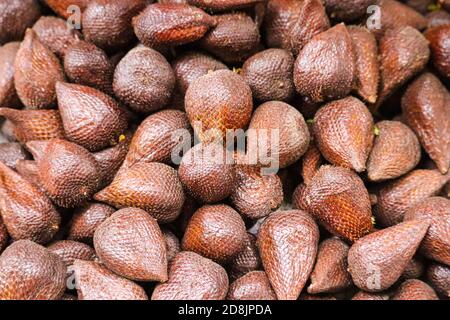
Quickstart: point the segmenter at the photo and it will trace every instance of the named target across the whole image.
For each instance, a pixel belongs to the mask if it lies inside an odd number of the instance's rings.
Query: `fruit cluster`
[[[387,300],[427,300],[448,299],[450,295],[450,93],[450,0],[171,0],[1,0],[0,9],[0,299],[95,299],[302,300],[320,299]]]

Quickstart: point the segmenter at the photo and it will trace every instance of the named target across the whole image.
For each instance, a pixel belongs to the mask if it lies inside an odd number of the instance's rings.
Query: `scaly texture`
[[[279,300],[294,300],[298,298],[313,268],[316,256],[319,237],[319,231],[317,226],[313,219],[305,212],[296,210],[290,211],[281,211],[274,214],[265,220],[258,233],[258,245],[264,269]]]
[[[97,163],[95,159],[85,148],[65,140],[57,139],[47,141],[33,141],[27,143],[27,147],[31,152],[37,162],[38,170],[38,174],[41,183],[50,199],[56,204],[62,207],[69,208],[82,204],[89,199],[98,190],[100,175]]]
[[[231,285],[228,293],[227,300],[276,300],[277,298],[275,293],[272,288],[268,278],[264,271],[252,271],[234,281]]]
[[[398,280],[409,262],[415,253],[419,245],[426,233],[429,226],[429,222],[417,220],[413,220],[399,224],[395,226],[372,233],[360,239],[350,248],[348,256],[349,271],[356,286],[365,291],[372,292],[379,292],[389,288]]]
[[[9,167],[13,169],[16,169],[16,163],[21,160],[25,160],[29,157],[28,156],[26,152],[19,143],[0,143],[0,162],[2,162]]]
[[[253,96],[256,99],[263,102],[268,101],[287,101],[291,100],[295,92],[293,80],[293,71],[294,59],[291,53],[287,50],[272,48],[260,52],[247,59],[242,68],[241,74],[252,90]]]
[[[227,130],[245,129],[250,121],[253,105],[252,94],[251,90],[242,77],[228,70],[219,70],[203,76],[193,81],[186,92],[185,101],[185,107],[189,120],[195,131],[204,143],[212,138],[224,138]]]
[[[308,211],[308,206],[306,198],[306,184],[302,183],[296,187],[292,196],[292,205],[294,209],[300,209],[298,210]]]
[[[432,56],[432,61],[437,70],[441,73],[441,75],[447,78],[450,78],[450,45],[448,40],[450,37],[450,26],[448,20],[447,23],[430,29],[425,33],[425,37],[427,38],[430,43],[431,54]]]
[[[152,295],[152,300],[224,300],[228,292],[229,282],[225,269],[216,263],[193,252],[179,252],[172,261],[169,268],[169,279],[166,283],[157,285]]]
[[[367,8],[377,2],[376,0],[344,0],[346,1],[338,0],[324,0],[324,4],[327,12],[330,17],[339,21],[352,22],[361,18],[367,13]]]
[[[226,205],[207,205],[196,211],[190,220],[185,232],[182,242],[182,249],[186,251],[192,251],[197,253],[218,263],[223,264],[229,261],[239,253],[244,248],[246,237],[247,238],[245,224],[238,212]]]
[[[0,257],[0,299],[5,300],[57,300],[63,295],[65,287],[66,268],[62,260],[45,248],[29,240],[19,240],[10,245],[3,253]]]
[[[196,41],[203,37],[208,30],[215,25],[215,19],[200,9],[186,4],[161,4],[158,3],[150,5],[139,15],[133,19],[133,24],[134,30],[141,43],[149,47],[156,48],[163,46],[174,46]]]
[[[26,29],[32,26],[37,19],[41,16],[41,12],[39,4],[37,0],[5,0],[0,2],[0,46],[10,41],[17,41],[22,39],[25,33]]]
[[[92,0],[43,0],[53,11],[62,17],[67,19],[68,18],[73,14],[73,11],[69,10],[70,6],[76,6],[83,12],[88,4]]]
[[[181,246],[180,241],[176,235],[168,229],[164,228],[160,230],[162,231],[164,237],[167,255],[167,260],[170,264],[170,262],[179,252],[181,252]]]
[[[372,115],[364,104],[356,98],[352,97],[348,97],[344,99],[331,102],[322,107],[315,115],[313,126],[313,132],[316,144],[322,154],[330,163],[352,169],[358,172],[363,172],[366,168],[366,162],[373,145],[374,135],[374,125]]]
[[[170,65],[162,54],[152,49],[144,47],[136,47],[127,53],[125,57],[120,61],[116,68],[114,76],[113,87],[115,94],[122,102],[126,104],[135,111],[149,113],[157,111],[163,108],[169,103],[175,84],[175,75]]]
[[[230,279],[236,279],[252,271],[260,270],[259,269],[261,266],[261,259],[259,255],[258,249],[256,245],[256,238],[252,233],[247,233],[247,236],[244,242],[245,244],[243,249],[228,263]]]
[[[419,202],[431,196],[438,194],[439,192],[450,179],[450,176],[443,176],[436,170],[428,170],[418,169],[411,172],[406,175],[391,182],[382,187],[378,192],[377,197],[377,202],[374,207],[374,214],[379,224],[385,227],[392,226],[403,221],[406,210]]]
[[[143,288],[131,281],[120,277],[107,269],[99,263],[90,261],[76,260],[74,264],[75,283],[77,284],[78,300],[149,300]]]
[[[65,134],[60,114],[57,110],[19,110],[7,108],[0,108],[0,115],[11,121],[13,125],[13,131],[16,138],[23,144],[24,144],[30,141],[43,140],[48,140],[56,138],[64,138]]]
[[[67,139],[91,151],[98,151],[116,144],[120,135],[124,133],[127,127],[126,119],[115,100],[102,92],[86,86],[58,82],[56,85],[56,90],[58,101],[58,105]]]
[[[403,282],[392,297],[391,300],[439,300],[438,296],[437,296],[435,291],[429,285],[422,281],[415,279],[410,279]]]
[[[427,270],[426,277],[429,284],[440,294],[445,297],[450,297],[450,267],[436,263],[432,263]]]
[[[372,229],[372,218],[371,205],[368,192],[363,182],[355,172],[341,167],[327,166],[322,166],[306,188],[304,196],[304,200],[309,212],[330,232],[335,235],[351,241],[355,241],[369,233]]]
[[[298,93],[309,98],[314,102],[321,102],[340,99],[348,95],[352,89],[355,75],[355,63],[352,39],[345,25],[340,24],[315,36],[303,47],[298,56],[294,66],[294,82]]]
[[[59,81],[64,81],[64,73],[59,60],[46,46],[42,44],[34,31],[28,29],[24,39],[20,46],[15,59],[14,70],[14,77],[15,87],[18,95],[23,104],[29,109],[40,109],[49,108],[55,105],[56,97],[55,84]]]
[[[8,243],[9,237],[9,235],[6,227],[0,215],[0,255],[6,247]]]
[[[408,88],[402,99],[403,116],[405,117],[406,122],[414,131],[417,135],[423,147],[435,163],[442,174],[446,173],[449,169],[450,165],[450,94],[437,77],[430,73],[425,73],[414,81]]]
[[[409,127],[402,123],[397,121],[389,121],[385,120],[376,124],[379,134],[375,137],[374,144],[367,163],[367,168],[368,176],[371,181],[379,181],[397,178],[409,172],[417,166],[421,157],[421,150],[419,142],[415,134]]]
[[[175,220],[180,214],[184,201],[184,195],[182,185],[178,178],[177,173],[174,169],[164,164],[158,163],[142,163],[136,164],[130,168],[121,170],[110,185],[95,195],[94,199],[98,201],[105,202],[118,208],[131,207],[141,208],[146,211],[161,223],[166,223]]]
[[[70,240],[61,240],[50,244],[47,249],[51,252],[61,258],[61,259],[68,268],[73,265],[74,261],[78,259],[81,260],[93,261],[96,257],[94,249],[87,245],[83,243]]]
[[[49,199],[33,185],[27,181],[14,171],[0,162],[0,210],[3,221],[10,235],[14,240],[27,239],[40,243],[46,243],[50,241],[59,229],[60,220],[60,216]]]
[[[262,2],[265,0],[187,0],[188,3],[208,10],[217,11],[228,11],[232,10],[241,9],[252,6],[260,2]]]
[[[0,107],[19,107],[21,104],[18,96],[15,89],[14,80],[14,63],[16,55],[20,47],[20,42],[12,42],[6,44],[0,48],[0,75],[1,73],[0,82]]]
[[[350,247],[343,241],[337,238],[330,238],[321,242],[318,249],[317,258],[311,277],[311,284],[309,285],[307,290],[309,294],[330,293],[343,291],[352,285],[351,277],[347,270],[348,266],[347,259],[348,252]]]
[[[304,155],[301,161],[301,175],[305,184],[310,184],[313,178],[321,166],[325,161],[320,151],[317,147],[314,142],[311,142],[308,149]]]
[[[127,208],[116,212],[99,225],[94,234],[94,245],[96,253],[104,265],[109,269],[119,275],[132,280],[141,281],[153,281],[164,282],[168,280],[167,271],[167,252],[165,240],[157,221],[146,212],[140,209],[134,208]]]
[[[430,259],[446,264],[450,267],[450,200],[442,197],[431,197],[422,201],[411,207],[406,211],[404,219],[405,221],[417,219],[425,219],[431,222],[431,224],[425,237],[423,240],[419,249],[421,254]]]

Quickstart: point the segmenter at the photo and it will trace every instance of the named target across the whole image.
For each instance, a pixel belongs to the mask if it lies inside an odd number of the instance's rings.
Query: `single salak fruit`
[[[94,249],[88,245],[83,243],[70,240],[61,240],[52,243],[48,245],[47,249],[54,254],[60,257],[61,259],[68,268],[73,265],[74,261],[78,259],[81,260],[93,261],[96,257]]]
[[[311,284],[309,285],[307,290],[309,294],[330,293],[343,291],[352,285],[351,277],[347,270],[348,266],[347,260],[348,252],[350,247],[344,242],[338,238],[334,237],[321,242],[318,249],[317,260],[310,278],[311,278]]]
[[[314,142],[311,142],[308,149],[304,155],[301,161],[301,175],[305,184],[309,184],[321,166],[325,161],[320,151]]]
[[[149,300],[143,288],[132,281],[121,277],[112,272],[97,262],[80,260],[75,260],[73,267],[79,300]]]
[[[41,12],[39,2],[35,0],[5,0],[0,2],[0,46],[11,41],[18,41],[22,39],[27,28],[30,28],[41,15]]]
[[[12,142],[8,143],[0,143],[0,162],[2,162],[9,167],[13,169],[16,169],[16,163],[21,160],[26,160],[28,157],[27,153],[23,147],[18,143]]]
[[[369,233],[372,229],[372,219],[371,204],[368,192],[363,182],[356,173],[346,168],[331,166],[326,165],[320,168],[304,192],[304,202],[308,209],[307,211],[311,214],[330,232],[335,235],[350,241],[355,241]]]
[[[416,167],[420,160],[421,156],[421,150],[419,142],[415,134],[409,127],[402,123],[397,121],[389,121],[385,120],[376,124],[378,134],[375,138],[374,145],[369,157],[367,164],[367,168],[368,176],[371,181],[379,181],[397,178],[407,173]]]
[[[66,267],[63,262],[59,257],[40,245],[28,240],[19,240],[10,245],[3,253],[0,257],[0,299],[5,300],[58,300],[63,294],[65,289]]]
[[[227,273],[223,267],[216,263],[193,252],[184,251],[177,254],[169,266],[169,278],[167,282],[163,284],[158,284],[152,294],[152,300],[224,300],[227,294],[229,285]]]
[[[95,200],[109,204],[117,208],[133,207],[142,209],[146,211],[161,223],[165,223],[173,221],[179,216],[185,199],[182,185],[175,170],[167,165],[159,163],[146,163],[142,162],[136,164],[129,168],[119,171],[112,183],[94,196]]]
[[[264,2],[264,0],[186,0],[189,4],[197,6],[207,10],[211,10],[215,12],[218,11],[229,11],[239,9],[243,9],[247,7],[251,7],[260,2]]]
[[[403,221],[406,210],[421,201],[433,195],[437,195],[440,191],[450,179],[450,176],[441,175],[437,170],[430,170],[418,169],[412,171],[406,175],[388,183],[379,190],[377,196],[377,202],[374,207],[374,214],[379,224],[385,227],[392,226]]]
[[[58,231],[61,218],[59,214],[49,199],[36,187],[4,164],[0,162],[0,209],[3,222],[7,229],[10,236],[15,240],[28,239],[38,243],[48,243]]]
[[[362,238],[353,244],[348,253],[348,259],[349,271],[356,286],[365,291],[372,292],[379,292],[389,288],[399,279],[407,265],[412,258],[425,235],[430,224],[428,221],[412,220],[370,234]]]
[[[440,294],[444,297],[450,297],[450,268],[448,265],[444,265],[436,263],[431,263],[428,267],[426,275],[427,282]]]
[[[133,18],[133,25],[135,33],[141,42],[148,47],[156,48],[164,46],[174,46],[181,45],[198,40],[203,37],[208,30],[215,25],[215,20],[201,9],[196,7],[185,4],[163,4],[158,3],[149,5],[139,16]]]
[[[269,279],[264,271],[253,271],[246,274],[233,282],[230,286],[229,292],[228,293],[227,300],[275,300],[277,299],[276,295],[271,286]]]
[[[294,300],[298,298],[312,271],[316,256],[319,237],[319,231],[317,226],[313,219],[305,212],[297,210],[290,211],[281,211],[273,214],[263,222],[258,234],[258,245],[264,269],[279,300]]]
[[[20,42],[12,42],[0,47],[0,107],[20,107],[21,103],[19,98],[16,92],[14,82],[14,63],[16,55],[20,47]]]
[[[352,22],[359,19],[363,17],[367,12],[368,7],[376,3],[376,0],[348,0],[344,1],[338,0],[324,0],[324,4],[327,12],[329,16],[333,19],[340,21],[348,22]]]
[[[347,98],[331,102],[324,106],[316,113],[312,127],[316,145],[319,149],[326,160],[335,165],[341,166],[355,170],[357,172],[363,172],[366,168],[366,162],[372,149],[374,137],[374,127],[373,118],[367,107],[359,100],[353,97],[347,97]]]
[[[450,266],[450,200],[442,197],[430,197],[418,203],[411,207],[406,211],[404,219],[405,221],[418,219],[425,219],[431,222],[431,224],[426,235],[421,244],[419,251],[422,255],[430,259],[446,264]]]
[[[226,205],[207,205],[197,210],[190,220],[185,232],[182,242],[182,249],[186,251],[193,251],[220,264],[224,264],[232,259],[244,248],[247,235],[244,221],[237,211]]]
[[[450,95],[444,85],[432,73],[425,73],[419,77],[409,86],[402,99],[402,104],[403,114],[407,124],[414,130],[425,150],[436,164],[440,172],[444,174],[449,170],[450,164]]]
[[[32,141],[27,143],[27,147],[33,155],[37,163],[37,169],[40,182],[50,199],[56,204],[62,207],[68,208],[75,207],[82,204],[90,198],[98,189],[101,177],[97,163],[94,157],[84,148],[76,144],[60,139],[54,139],[47,141]]]
[[[303,47],[298,56],[294,66],[294,81],[297,91],[300,95],[305,96],[317,103],[331,100],[335,100],[343,98],[348,95],[353,88],[355,73],[355,63],[353,45],[352,40],[345,24],[339,24],[315,36]],[[330,65],[329,60],[334,62]]]
[[[165,241],[167,261],[170,263],[171,260],[180,252],[181,252],[181,246],[180,241],[176,235],[171,231],[169,229],[163,228],[161,229]]]
[[[73,15],[73,11],[69,10],[71,5],[72,6],[76,6],[77,7],[83,12],[87,6],[89,2],[94,2],[91,0],[43,0],[52,10],[60,16],[67,19],[68,18],[72,15]]]
[[[424,282],[420,280],[415,279],[411,279],[403,282],[391,298],[391,300],[439,300],[439,299],[435,291],[429,285]]]
[[[43,45],[34,31],[28,28],[24,39],[20,46],[15,59],[14,68],[14,82],[17,93],[22,103],[29,109],[43,109],[53,107],[56,102],[56,97],[55,84],[59,81],[64,81],[65,77],[60,61],[50,49]]]
[[[245,244],[243,249],[228,263],[230,279],[236,279],[252,271],[260,270],[261,264],[261,259],[259,255],[258,249],[256,245],[256,238],[252,233],[247,233],[247,236],[245,240]]]
[[[425,36],[430,43],[431,54],[432,56],[432,61],[437,70],[441,73],[442,76],[449,78],[450,76],[450,51],[448,43],[448,40],[450,36],[450,26],[448,20],[447,23],[439,26],[428,29],[425,33]]]
[[[94,238],[94,243],[95,251],[103,264],[109,269],[119,275],[132,280],[143,281],[154,281],[163,282],[167,281],[167,252],[165,240],[157,221],[146,212],[140,209],[134,208],[128,208],[117,211],[100,224],[95,231]]]

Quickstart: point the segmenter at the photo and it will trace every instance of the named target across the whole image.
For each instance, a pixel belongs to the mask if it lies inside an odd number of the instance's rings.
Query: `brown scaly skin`
[[[325,161],[320,151],[314,142],[311,142],[307,151],[304,155],[302,159],[301,170],[301,175],[305,184],[309,184],[321,166]]]
[[[91,261],[75,260],[74,265],[75,283],[77,284],[78,300],[149,300],[144,290],[140,286],[133,282],[117,275],[110,271],[99,263]]]
[[[450,165],[450,122],[445,120],[450,118],[450,95],[439,79],[430,73],[425,73],[419,77],[409,86],[402,99],[402,110],[407,124],[412,128],[419,138],[422,145],[426,151],[435,162],[440,172],[444,174],[448,172]]]
[[[80,8],[82,13],[84,11],[87,6],[89,2],[92,2],[92,0],[43,0],[53,11],[59,15],[64,18],[69,18],[72,14],[71,12],[67,12],[69,6],[74,5]]]
[[[10,245],[3,253],[0,257],[0,299],[5,300],[57,300],[63,295],[65,288],[66,267],[60,258],[45,248],[29,240],[19,240]]]
[[[33,160],[20,160],[16,163],[16,167],[15,170],[26,180],[32,184],[36,187],[44,194],[46,193],[45,188],[43,187],[38,174],[38,169],[37,162]]]
[[[161,228],[165,241],[166,248],[167,254],[167,259],[169,263],[180,251],[181,253],[181,246],[180,241],[176,235],[168,229],[164,228]]]
[[[197,6],[207,10],[216,11],[230,11],[239,9],[243,9],[254,5],[260,2],[264,2],[264,0],[186,0],[189,4]]]
[[[21,104],[20,100],[16,92],[14,84],[14,64],[15,58],[20,46],[20,42],[12,42],[6,44],[0,48],[0,74],[3,74],[0,78],[0,107],[19,107]]]
[[[6,227],[1,218],[0,216],[0,255],[6,247],[8,243],[9,235]]]
[[[279,300],[294,300],[298,298],[313,268],[316,255],[319,237],[319,231],[317,226],[313,219],[305,212],[297,210],[290,211],[280,211],[273,214],[265,220],[258,233],[258,245],[264,269]]]
[[[425,270],[425,267],[423,259],[418,255],[416,255],[416,256],[412,258],[405,268],[405,269],[402,274],[401,278],[406,280],[409,279],[415,279],[420,278],[423,274]]]
[[[0,2],[0,46],[11,41],[21,40],[25,33],[26,29],[31,27],[34,23],[42,15],[38,1],[34,0],[8,0]]]
[[[422,255],[428,258],[445,264],[450,265],[450,239],[449,235],[450,225],[450,200],[442,197],[430,197],[409,208],[405,214],[404,220],[425,219],[431,221],[430,227],[419,249]]]
[[[94,243],[95,251],[102,262],[106,267],[121,276],[132,280],[141,281],[154,281],[163,282],[167,281],[167,252],[165,240],[160,228],[155,219],[151,217],[148,213],[140,209],[132,208],[128,208],[117,211],[98,226],[94,235]]]
[[[331,18],[339,21],[352,22],[364,16],[367,12],[367,8],[377,2],[376,0],[348,0],[344,1],[338,0],[324,0],[324,4],[326,8],[328,14]]]
[[[244,248],[228,263],[230,279],[235,280],[248,273],[252,271],[260,270],[261,264],[261,259],[259,255],[258,249],[256,245],[256,238],[252,233],[247,233],[247,236],[244,242],[245,243]]]
[[[425,33],[425,37],[429,40],[430,44],[431,51],[432,57],[432,61],[437,70],[440,72],[443,77],[450,78],[450,57],[449,46],[447,42],[450,35],[450,26],[448,24],[435,27],[430,29]]]
[[[430,224],[427,221],[411,220],[383,230],[372,233],[362,238],[353,244],[349,251],[348,257],[349,271],[356,286],[365,291],[370,292],[379,292],[387,289],[393,285],[400,277],[404,270],[416,251],[420,243],[424,237]]]
[[[184,235],[182,242],[182,249],[186,251],[193,251],[220,264],[224,264],[236,256],[244,248],[245,240],[247,236],[244,222],[239,214],[228,205],[208,205],[203,207],[196,211],[190,220]]]
[[[435,292],[429,285],[422,281],[415,279],[410,279],[403,282],[391,298],[391,300],[439,300],[439,299]]]
[[[208,30],[215,25],[215,19],[200,9],[189,5],[175,4],[151,4],[139,15],[133,18],[133,24],[134,30],[141,43],[149,47],[174,46],[181,45],[198,40],[203,37]]]
[[[450,15],[447,11],[443,10],[440,10],[436,11],[430,12],[426,15],[427,21],[428,19],[428,24],[427,28],[429,29],[443,25],[449,24],[450,22]],[[425,33],[427,38],[428,37],[427,33]]]
[[[169,271],[169,279],[166,283],[157,285],[152,295],[152,300],[224,300],[228,292],[229,282],[226,271],[221,266],[214,262],[195,253],[185,251],[177,254],[170,264]]]
[[[276,295],[271,286],[268,278],[264,271],[253,271],[248,273],[240,278],[234,281],[231,285],[228,293],[227,300],[276,300]]]
[[[61,240],[52,243],[48,245],[47,249],[51,252],[60,257],[64,264],[68,267],[72,266],[75,260],[79,259],[82,260],[93,261],[96,257],[94,249],[87,245],[83,243],[70,240]]]
[[[297,209],[302,210],[307,212],[308,210],[308,206],[307,204],[305,194],[306,196],[306,186],[304,183],[300,183],[302,184],[298,185],[293,194],[292,199],[292,204],[294,209]]]
[[[27,153],[25,151],[22,146],[18,143],[0,143],[0,162],[2,162],[12,169],[16,169],[16,165],[18,161],[22,160],[26,160],[28,157]]]
[[[440,294],[444,297],[449,298],[450,296],[450,267],[448,266],[436,263],[431,263],[428,267],[426,275],[427,282]]]

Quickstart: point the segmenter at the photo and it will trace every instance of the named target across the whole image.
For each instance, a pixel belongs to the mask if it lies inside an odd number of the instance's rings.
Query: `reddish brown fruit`
[[[80,146],[62,139],[55,139],[48,141],[33,141],[27,143],[27,147],[31,152],[37,162],[38,170],[38,174],[41,184],[45,189],[47,194],[54,203],[62,207],[69,208],[82,204],[90,198],[98,188],[99,184],[100,175],[97,163],[95,159],[87,150]]]
[[[308,206],[306,198],[306,185],[303,183],[298,186],[297,187],[294,192],[292,198],[292,204],[294,209],[297,209],[302,210],[307,212],[308,210]]]
[[[146,211],[161,223],[165,223],[170,222],[176,219],[180,213],[184,202],[184,197],[182,185],[178,178],[177,173],[174,169],[164,164],[158,163],[138,163],[131,167],[120,171],[110,185],[95,195],[94,199],[101,202],[105,202],[118,208],[131,207],[141,208]]]
[[[423,240],[419,249],[421,254],[430,259],[446,264],[450,266],[450,200],[442,197],[431,197],[422,201],[411,207],[406,211],[404,219],[405,221],[418,219],[425,219],[431,222],[431,224],[425,237]]]
[[[352,22],[359,19],[363,17],[367,12],[368,7],[376,3],[376,0],[344,0],[346,1],[338,0],[325,0],[324,3],[327,12],[330,17],[339,21]]]
[[[74,261],[78,259],[82,260],[93,261],[96,257],[94,250],[89,246],[83,243],[70,240],[60,240],[62,241],[57,241],[51,244],[47,247],[48,250],[61,258],[67,268],[73,265]]]
[[[352,285],[351,275],[347,271],[348,267],[347,258],[348,252],[350,247],[344,242],[337,238],[331,238],[321,242],[318,249],[317,260],[311,275],[311,283],[307,290],[309,294],[330,293],[343,291]]]
[[[179,140],[185,132],[189,132],[190,127],[188,119],[184,112],[176,110],[163,110],[148,117],[143,121],[136,131],[132,139],[128,154],[122,168],[127,168],[138,163],[144,163],[157,162],[170,163],[173,149],[179,144]]]
[[[227,70],[218,70],[197,79],[191,83],[186,93],[185,100],[185,107],[189,120],[195,131],[202,141],[206,142],[212,138],[224,137],[227,130],[245,129],[250,121],[253,105],[252,94],[251,90],[242,77],[231,71]]]
[[[378,134],[375,138],[373,148],[368,159],[367,168],[368,176],[371,181],[379,181],[391,179],[399,177],[407,173],[416,167],[420,160],[421,156],[421,150],[419,142],[415,134],[409,127],[398,121],[382,121],[376,124],[376,129]]]
[[[363,27],[349,26],[348,30],[352,39],[356,62],[355,77],[355,90],[360,97],[369,103],[374,103],[377,101],[380,76],[378,56],[378,49],[377,42],[373,34],[367,29]]]
[[[96,253],[105,266],[117,274],[132,280],[143,281],[154,281],[163,282],[167,281],[167,253],[165,239],[156,221],[146,212],[140,209],[132,208],[127,208],[116,212],[99,225],[95,232],[94,239],[94,245]]]
[[[215,203],[225,199],[231,194],[236,183],[236,175],[233,157],[232,153],[226,150],[222,145],[213,143],[207,144],[199,144],[190,149],[182,158],[178,171],[179,178],[186,190],[197,200],[201,203]]]
[[[5,300],[57,300],[63,295],[65,287],[66,267],[61,259],[43,247],[29,240],[19,240],[10,245],[3,253],[0,257],[0,299]]]
[[[258,233],[258,245],[263,265],[272,286],[279,300],[294,300],[298,298],[313,268],[316,256],[319,237],[319,231],[317,226],[313,219],[305,212],[297,210],[283,211],[274,214],[265,220]]]
[[[11,121],[14,127],[13,131],[16,138],[23,144],[24,144],[30,141],[43,140],[48,140],[56,138],[64,138],[65,134],[60,114],[57,110],[19,110],[7,108],[0,108],[0,115]]]
[[[149,300],[143,288],[131,281],[120,277],[115,274],[96,262],[90,261],[76,260],[74,263],[74,267],[75,281],[77,285],[78,299],[81,300]]]
[[[137,47],[127,53],[127,54],[119,63],[116,68],[114,76],[113,87],[115,94],[122,102],[126,104],[135,111],[148,113],[156,111],[162,108],[169,103],[175,84],[175,77],[171,67],[163,55],[152,49],[144,47]]]
[[[395,226],[372,233],[358,240],[350,249],[348,256],[349,271],[355,284],[362,290],[370,292],[380,292],[392,286],[400,277],[409,262],[415,253],[419,245],[426,233],[430,222],[415,220],[399,224]]]
[[[26,180],[32,184],[36,187],[44,194],[45,194],[45,190],[42,185],[38,174],[38,167],[36,161],[30,160],[21,160],[17,162],[15,170]]]
[[[445,297],[450,297],[450,267],[435,263],[433,263],[428,267],[426,276],[429,284],[440,294]]]
[[[187,0],[188,3],[208,10],[217,11],[228,11],[232,10],[241,9],[252,6],[260,2],[262,2],[265,0]]]
[[[369,233],[372,229],[372,222],[371,205],[368,192],[362,180],[353,171],[341,167],[327,166],[322,166],[306,188],[305,193],[305,201],[310,213],[330,232],[335,235],[351,241],[355,241]]]
[[[54,106],[56,101],[55,83],[59,81],[64,81],[64,74],[59,60],[48,48],[41,43],[34,31],[28,29],[15,59],[14,70],[14,80],[17,93],[20,99],[25,106],[30,109],[39,109],[48,108]]]
[[[449,180],[450,176],[443,176],[436,170],[425,170],[419,169],[413,171],[406,175],[389,183],[378,191],[377,198],[377,202],[374,208],[374,214],[379,224],[386,227],[395,225],[403,221],[404,215],[407,209],[427,198],[434,195],[438,194],[439,192]]]
[[[311,142],[308,149],[304,155],[302,159],[301,169],[301,173],[303,180],[306,185],[310,184],[313,178],[321,166],[325,161],[320,151],[315,144],[316,143]]]
[[[43,0],[53,11],[59,15],[64,18],[69,18],[74,12],[71,10],[69,10],[70,6],[77,6],[81,11],[82,12],[84,11],[89,2],[92,2],[92,0]]]
[[[448,44],[448,39],[450,36],[450,24],[449,23],[430,29],[424,34],[430,43],[430,47],[432,56],[432,61],[437,70],[445,77],[450,78],[450,47]]]
[[[258,27],[250,17],[243,13],[230,13],[232,14],[227,14],[215,16],[216,26],[210,31],[199,41],[199,45],[204,49],[218,57],[221,60],[227,63],[239,63],[244,61],[254,53],[257,51],[260,44],[260,36]]]
[[[56,87],[58,105],[67,139],[84,147],[90,151],[97,151],[111,146],[117,143],[119,136],[125,132],[127,125],[124,115],[121,111],[117,102],[105,94],[95,89],[88,87],[79,85],[57,82]]]
[[[156,48],[164,46],[175,46],[184,44],[198,40],[203,37],[208,30],[215,25],[215,19],[200,9],[189,5],[181,4],[151,4],[139,15],[133,19],[133,25],[136,35],[143,44],[149,47]]]
[[[355,73],[355,61],[352,40],[345,25],[339,24],[332,28],[313,37],[303,48],[298,56],[294,66],[294,82],[298,93],[309,98],[315,102],[322,102],[330,100],[336,100],[347,96],[353,88]],[[332,65],[328,61],[334,61]]]
[[[261,105],[254,111],[249,128],[254,131],[248,137],[249,143],[248,150],[250,157],[263,155],[263,157],[269,157],[271,161],[279,161],[279,168],[285,168],[299,160],[307,150],[310,142],[310,136],[308,128],[304,119],[300,112],[290,105],[283,102],[271,101]],[[258,158],[258,162],[264,165],[269,165],[261,161],[264,159]]]
[[[393,29],[389,29],[380,41],[379,49],[380,55],[381,85],[377,107],[390,96],[400,87],[425,67],[430,57],[430,51],[428,46],[428,42],[420,32],[413,28],[408,26],[404,26]]]
[[[51,16],[43,16],[35,23],[32,29],[37,35],[42,44],[46,46],[55,54],[59,57],[64,57],[67,49],[72,45],[78,42],[82,35],[76,30],[68,27],[67,22],[63,19]]]
[[[2,162],[9,167],[13,169],[16,169],[16,165],[18,161],[27,159],[27,157],[28,157],[26,152],[19,143],[0,143],[0,162]]]
[[[250,272],[236,280],[230,285],[230,288],[228,293],[227,300],[276,300],[277,297],[271,286],[268,278],[264,271],[254,271]]]
[[[292,99],[295,91],[293,80],[293,71],[294,59],[292,55],[289,51],[281,49],[267,49],[256,54],[249,58],[243,65],[241,74],[252,90],[253,96],[256,99],[263,102],[268,101],[288,101]]]
[[[15,89],[14,80],[14,63],[16,55],[20,47],[20,42],[12,42],[0,47],[0,74],[2,75],[0,78],[0,107],[19,107],[21,104],[18,96]]]
[[[71,81],[75,83],[95,88],[109,94],[113,94],[112,86],[114,71],[114,66],[106,54],[103,50],[88,42],[84,41],[80,41],[67,48],[64,58],[64,69],[66,74]]]
[[[427,14],[426,17],[428,21],[428,25],[427,28],[429,29],[443,25],[446,25],[450,23],[450,15],[447,11],[443,10],[436,10],[438,11],[433,11]]]
[[[166,283],[157,285],[152,295],[152,300],[224,300],[227,294],[229,283],[227,273],[221,266],[216,263],[193,252],[179,252],[172,261],[169,268],[169,279]]]
[[[113,50],[121,48],[133,43],[135,37],[132,26],[132,18],[137,15],[147,6],[147,0],[97,0],[90,1],[83,13],[82,19],[83,33],[85,40],[90,42],[103,49]]]
[[[402,283],[393,296],[390,300],[439,300],[435,292],[429,285],[422,281],[415,279],[410,279]]]
[[[245,224],[238,212],[226,205],[207,205],[196,211],[189,222],[182,241],[182,248],[186,251],[193,251],[218,263],[223,264],[229,261],[239,253],[244,248],[246,237],[247,238]]]
[[[373,145],[374,135],[374,125],[372,115],[364,104],[356,98],[348,97],[347,98],[329,103],[324,106],[316,113],[313,125],[313,131],[316,144],[322,154],[330,163],[352,169],[358,172],[363,172],[366,168],[366,162]]]
[[[430,73],[425,73],[414,81],[408,88],[402,99],[402,104],[403,114],[407,123],[416,133],[423,147],[434,161],[442,174],[446,173],[449,169],[450,165],[450,120],[450,95],[445,87],[435,76]]]
[[[207,54],[201,52],[193,51],[188,51],[177,58],[173,61],[172,65],[177,81],[177,87],[181,94],[185,94],[190,84],[195,80],[207,74],[218,70],[227,69],[227,66],[218,60]]]
[[[179,240],[177,236],[169,230],[167,229],[162,229],[162,231],[165,241],[167,256],[167,261],[170,262],[180,251],[181,253],[181,245]]]
[[[401,278],[406,280],[409,279],[413,279],[420,278],[424,272],[425,267],[424,264],[423,260],[420,256],[416,256],[411,259],[405,268],[405,269],[402,274]]]
[[[60,217],[50,200],[33,185],[31,184],[7,166],[0,162],[0,209],[4,224],[7,228],[8,232],[14,240],[27,239],[40,243],[46,243],[50,241],[59,229]]]
[[[32,26],[36,20],[40,17],[41,13],[40,7],[38,1],[34,0],[5,0],[0,3],[0,45],[12,41],[17,41],[22,39],[25,33],[26,29]]]
[[[7,229],[1,217],[0,218],[0,254],[1,254],[8,244],[9,236]]]
[[[69,230],[68,239],[88,243],[92,243],[94,233],[98,226],[115,212],[116,210],[108,205],[96,203],[90,203],[85,206],[78,208],[74,213],[71,221]]]
[[[256,238],[252,233],[247,233],[244,248],[230,261],[229,266],[229,273],[231,279],[236,279],[252,271],[255,271],[259,269],[261,265],[261,259],[259,255],[258,249],[256,245]]]
[[[387,294],[379,293],[370,293],[362,291],[360,291],[356,294],[355,294],[351,300],[380,300],[380,301],[389,299],[389,297]]]

